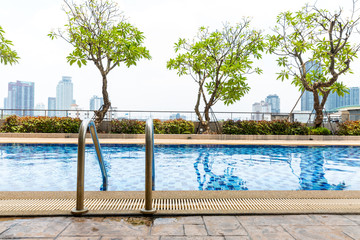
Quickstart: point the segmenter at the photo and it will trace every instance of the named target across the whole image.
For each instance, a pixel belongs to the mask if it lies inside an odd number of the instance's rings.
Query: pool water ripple
[[[360,147],[319,147],[251,146],[200,145],[156,145],[154,150],[155,154],[155,167],[156,171],[155,186],[156,190],[360,190],[360,177],[358,173],[360,169]],[[76,190],[77,145],[47,144],[0,144],[0,191],[72,191]],[[106,167],[109,177],[109,190],[120,191],[144,190],[144,171],[145,147],[141,145],[103,145],[102,149]],[[99,190],[101,186],[101,176],[93,145],[87,145],[86,150],[85,190]]]

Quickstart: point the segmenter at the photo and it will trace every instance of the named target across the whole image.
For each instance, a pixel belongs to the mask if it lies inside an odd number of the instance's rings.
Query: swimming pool
[[[205,145],[155,145],[155,167],[156,171],[155,190],[360,190],[360,147],[350,147],[336,146],[318,147],[252,146]],[[0,144],[0,191],[76,191],[77,145],[49,144]],[[144,183],[145,147],[141,145],[101,145],[109,178],[109,191],[144,190]],[[99,191],[102,181],[101,175],[93,145],[86,145],[85,191]]]

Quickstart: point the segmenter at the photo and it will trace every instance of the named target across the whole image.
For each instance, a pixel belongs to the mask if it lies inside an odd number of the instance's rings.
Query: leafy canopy
[[[5,65],[9,64],[11,65],[17,63],[18,63],[19,56],[18,55],[16,51],[11,49],[11,48],[9,47],[13,45],[11,41],[6,39],[4,36],[5,32],[1,26],[0,27],[0,63],[4,64]]]
[[[347,92],[346,86],[341,82],[336,82],[340,74],[353,73],[349,66],[350,62],[357,58],[357,52],[359,49],[359,44],[351,45],[349,41],[350,36],[359,19],[342,19],[342,9],[332,14],[328,10],[320,9],[307,5],[299,11],[295,12],[286,11],[277,16],[277,23],[274,29],[275,34],[267,36],[268,42],[268,52],[278,55],[277,64],[283,68],[278,75],[278,79],[282,80],[292,78],[292,84],[296,86],[301,90],[306,90],[311,91],[315,88],[322,96],[326,91],[337,92],[340,96]],[[309,63],[316,67],[309,67]]]
[[[190,75],[199,85],[204,97],[206,97],[202,87],[206,88],[207,94],[211,96],[207,102],[214,103],[219,100],[223,101],[227,105],[232,104],[246,94],[250,88],[246,82],[246,74],[253,72],[262,73],[262,69],[252,67],[254,58],[259,59],[262,57],[261,53],[264,47],[263,39],[260,32],[255,30],[250,29],[250,19],[244,19],[241,23],[231,26],[226,23],[221,31],[217,30],[213,32],[209,32],[209,28],[201,27],[196,37],[192,41],[180,38],[175,45],[175,51],[178,55],[167,62],[167,68],[176,70],[179,76],[186,75]]]
[[[135,65],[138,60],[142,58],[151,59],[149,52],[142,44],[144,39],[143,33],[129,23],[125,21],[116,3],[108,0],[87,0],[82,4],[77,4],[68,0],[64,0],[66,6],[64,9],[68,17],[68,24],[66,24],[64,30],[59,30],[58,33],[52,32],[48,36],[53,39],[59,36],[74,46],[74,50],[68,55],[67,60],[71,65],[75,63],[80,67],[87,64],[87,61],[93,61],[98,68],[106,75],[111,70],[122,62],[128,67]]]

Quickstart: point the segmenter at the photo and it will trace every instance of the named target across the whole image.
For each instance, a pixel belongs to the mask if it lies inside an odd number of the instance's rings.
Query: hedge
[[[154,134],[192,134],[194,131],[194,125],[192,121],[188,121],[181,119],[162,121],[158,119],[153,119],[154,129]],[[123,119],[121,120],[113,120],[111,124],[112,127],[111,130],[112,133],[133,134],[144,134],[145,130],[145,121]]]
[[[13,115],[6,118],[4,123],[0,130],[1,132],[24,133],[78,133],[81,122],[80,118],[60,117],[45,117],[41,116],[37,117],[20,117]]]
[[[228,120],[224,122],[223,127],[222,134],[241,135],[307,135],[309,132],[309,128],[305,124],[298,122],[289,122],[285,120],[262,121],[244,120],[246,121],[237,120],[239,121]]]

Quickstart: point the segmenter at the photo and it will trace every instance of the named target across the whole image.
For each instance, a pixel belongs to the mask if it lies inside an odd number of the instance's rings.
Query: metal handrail
[[[141,209],[141,213],[146,214],[152,214],[156,212],[156,208],[152,208],[152,192],[155,188],[155,175],[154,152],[154,131],[153,122],[151,118],[146,121],[145,132],[145,187],[145,208]]]
[[[82,123],[79,129],[78,146],[78,154],[77,177],[77,192],[76,207],[71,212],[75,215],[80,215],[85,213],[89,210],[84,207],[84,186],[85,164],[85,142],[87,129],[89,128],[93,142],[95,146],[96,152],[102,175],[103,180],[103,184],[101,190],[107,191],[108,179],[107,174],[103,159],[102,153],[97,134],[96,129],[94,122],[90,119],[82,120]]]

